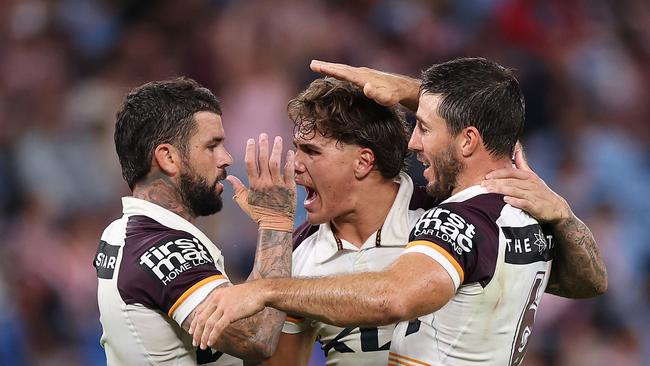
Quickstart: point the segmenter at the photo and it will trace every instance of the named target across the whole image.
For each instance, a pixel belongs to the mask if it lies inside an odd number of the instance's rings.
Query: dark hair
[[[312,82],[309,87],[288,103],[287,110],[290,118],[294,124],[294,134],[308,140],[314,137],[316,132],[320,133],[324,137],[336,139],[338,143],[352,144],[371,149],[374,153],[376,166],[383,177],[388,179],[396,177],[405,167],[405,159],[408,153],[409,128],[402,113],[396,108],[383,106],[366,97],[361,89],[350,83],[330,78],[322,78]]]
[[[209,111],[221,115],[221,108],[219,102],[211,92],[190,78],[177,78],[170,80],[150,82],[133,89],[127,96],[116,117],[115,132],[114,136],[116,148],[122,170],[122,174],[131,189],[141,179],[150,171],[152,156],[156,146],[165,143],[169,143],[177,147],[184,155],[187,151],[187,143],[196,126],[193,117],[196,112]]]
[[[487,150],[495,156],[510,155],[513,151],[515,144],[523,130],[525,115],[525,107],[524,98],[518,82],[511,71],[491,61],[481,58],[463,58],[435,65],[423,72],[421,92],[440,95],[441,99],[437,112],[441,117],[445,119],[452,134],[456,135],[464,128],[471,126],[476,127],[481,135]]]

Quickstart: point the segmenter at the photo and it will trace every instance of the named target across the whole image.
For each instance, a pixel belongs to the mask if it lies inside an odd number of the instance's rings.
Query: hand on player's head
[[[313,71],[342,80],[351,82],[363,90],[365,95],[379,104],[386,106],[393,106],[401,102],[402,96],[399,91],[399,76],[364,67],[358,67],[337,63],[333,63],[316,60],[311,60],[310,67]]]

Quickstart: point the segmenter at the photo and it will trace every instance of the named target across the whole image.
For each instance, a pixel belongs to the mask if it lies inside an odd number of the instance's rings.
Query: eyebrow
[[[418,122],[422,125],[428,126],[428,123],[423,120],[422,118],[417,115],[415,117],[417,122]]]
[[[320,147],[314,144],[306,142],[304,143],[299,143],[294,140],[293,143],[294,147],[299,148],[305,148],[310,149],[316,151],[320,151]]]
[[[217,144],[218,144],[224,141],[224,137],[214,137],[206,142],[206,145]]]

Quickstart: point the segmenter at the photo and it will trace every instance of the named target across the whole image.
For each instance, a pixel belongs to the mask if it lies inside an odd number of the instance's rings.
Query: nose
[[[421,151],[422,149],[421,137],[416,127],[413,131],[409,140],[408,146],[409,150],[414,151]]]
[[[224,153],[221,157],[218,162],[218,167],[220,168],[224,168],[232,165],[233,163],[233,159],[231,155],[228,151],[224,149]]]
[[[306,169],[304,164],[302,161],[302,154],[300,151],[296,151],[294,165],[294,171],[296,175],[299,174],[304,173]]]

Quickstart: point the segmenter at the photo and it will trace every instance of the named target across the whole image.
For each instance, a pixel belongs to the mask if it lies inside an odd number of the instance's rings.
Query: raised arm
[[[542,179],[537,176],[527,164],[520,144],[515,150],[515,162],[518,169],[501,169],[488,174],[483,184],[489,191],[504,194],[504,199],[507,203],[524,210],[541,222],[550,224],[555,240],[555,255],[546,292],[568,298],[587,298],[596,296],[604,293],[608,287],[607,271],[594,237],[588,227],[574,215],[569,205],[564,199],[549,188]]]
[[[450,300],[454,294],[454,285],[447,271],[436,261],[420,253],[407,253],[400,256],[386,271],[374,273],[360,273],[329,277],[305,279],[284,278],[255,281],[215,291],[215,296],[210,303],[208,312],[193,321],[194,341],[200,341],[202,346],[213,344],[220,336],[223,330],[234,321],[254,314],[268,306],[337,326],[369,326],[384,325],[415,318],[432,312],[440,308]]]
[[[259,168],[255,162],[255,140],[248,140],[245,161],[251,187],[248,191],[239,180],[231,175],[228,179],[236,191],[235,200],[259,225],[259,231],[254,266],[248,280],[280,277],[290,277],[291,270],[293,217],[295,210],[295,183],[293,177],[293,152],[288,152],[283,176],[280,172],[280,162],[282,151],[282,140],[276,137],[271,157],[268,156],[268,143],[266,135],[260,135]],[[225,329],[224,334],[215,345],[217,349],[243,359],[258,362],[272,355],[277,344],[281,328],[286,314],[274,309],[266,308],[256,315],[233,323]],[[217,292],[213,291],[202,304],[197,307],[183,323],[183,328],[191,333],[190,325],[192,321]],[[225,283],[221,288],[233,286]]]
[[[348,81],[363,89],[365,95],[369,98],[384,106],[392,106],[399,103],[414,112],[417,110],[421,81],[407,76],[396,74],[387,73],[365,67],[355,67],[343,64],[324,62],[325,61],[312,60],[310,67],[313,71],[342,80]]]

